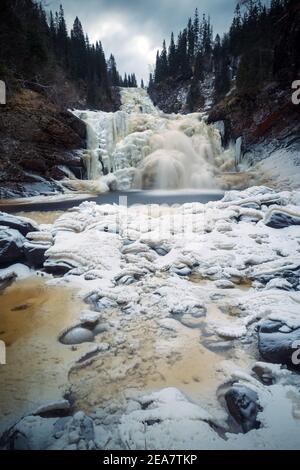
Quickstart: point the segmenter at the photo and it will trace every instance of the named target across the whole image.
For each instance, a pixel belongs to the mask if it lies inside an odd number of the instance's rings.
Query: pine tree
[[[113,86],[120,86],[120,78],[118,73],[116,64],[115,57],[111,54],[109,59],[108,62],[108,71],[110,82]]]
[[[161,81],[165,80],[168,76],[168,65],[167,54],[166,43],[164,39],[163,44],[163,46],[160,57],[160,67]]]
[[[199,16],[198,9],[196,8],[194,16],[193,30],[194,32],[194,44],[195,52],[196,54],[200,52],[200,36],[199,38],[200,33],[200,29]]]
[[[188,41],[188,54],[190,66],[194,65],[193,64],[195,53],[195,38],[194,29],[191,18],[190,18],[188,22],[188,31],[187,35]]]
[[[56,33],[57,48],[59,55],[60,63],[65,66],[68,67],[69,52],[68,49],[68,34],[65,20],[64,15],[64,11],[62,5],[60,5],[58,16],[57,35]]]
[[[87,73],[86,54],[86,45],[85,38],[82,26],[80,20],[76,16],[71,33],[71,46],[72,56],[71,60],[72,72],[74,79],[84,79]]]
[[[176,74],[177,69],[176,56],[176,48],[174,40],[174,34],[172,31],[171,36],[170,44],[168,54],[168,68],[169,76],[174,77]]]
[[[157,51],[156,58],[155,75],[155,83],[160,83],[162,81],[161,64],[159,51]]]
[[[154,86],[154,82],[153,75],[151,72],[149,76],[149,81],[148,90],[150,91],[152,90]]]

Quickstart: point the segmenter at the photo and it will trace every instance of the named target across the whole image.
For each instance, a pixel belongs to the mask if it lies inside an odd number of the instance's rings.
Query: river
[[[86,164],[86,179],[78,180],[70,172],[64,182],[65,194],[2,202],[0,210],[32,217],[40,226],[27,237],[31,243],[47,250],[43,268],[35,271],[19,263],[0,271],[3,275],[14,271],[18,278],[1,292],[1,317],[0,340],[7,342],[7,365],[0,369],[1,432],[19,422],[3,445],[15,448],[67,449],[82,448],[113,449],[278,448],[282,446],[299,447],[299,379],[291,372],[259,361],[257,323],[271,317],[281,321],[286,334],[299,327],[299,295],[275,276],[299,256],[299,236],[296,225],[288,228],[288,245],[285,232],[267,227],[268,207],[273,205],[270,211],[291,205],[295,215],[296,193],[275,193],[263,186],[224,193],[225,189],[251,186],[252,173],[236,171],[235,146],[222,149],[220,131],[206,124],[203,114],[165,115],[154,107],[144,89],[122,89],[122,109],[113,114],[96,111],[73,111],[88,126],[88,149],[79,151]],[[225,397],[232,384],[241,391],[243,416],[235,420]],[[282,432],[274,421],[279,404],[286,411],[281,418],[286,440],[282,444]],[[262,281],[266,271],[271,279]],[[251,431],[243,435],[246,425]]]

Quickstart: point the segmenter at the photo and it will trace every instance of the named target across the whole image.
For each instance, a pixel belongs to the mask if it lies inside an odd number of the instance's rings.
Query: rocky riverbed
[[[45,221],[37,215],[38,224],[25,218],[1,214],[0,262],[1,266],[1,340],[7,342],[7,365],[0,367],[1,447],[5,449],[178,449],[299,448],[300,412],[299,346],[300,340],[300,254],[300,191],[279,192],[265,187],[253,187],[244,191],[229,191],[221,201],[183,204],[176,207],[98,205],[90,201]]]

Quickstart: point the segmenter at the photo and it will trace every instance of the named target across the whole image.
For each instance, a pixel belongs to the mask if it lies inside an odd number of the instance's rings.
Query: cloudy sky
[[[162,41],[165,37],[169,41],[171,30],[177,35],[178,31],[186,26],[188,17],[192,15],[197,6],[200,13],[210,14],[214,28],[214,33],[221,33],[227,30],[231,22],[236,0],[45,0],[44,4],[48,9],[57,10],[62,2],[65,12],[65,16],[70,29],[75,17],[78,16],[90,38],[91,42],[101,40],[107,57],[111,51],[115,56],[120,73],[135,72],[139,78],[148,79],[149,71],[155,60],[156,50],[161,47]]]

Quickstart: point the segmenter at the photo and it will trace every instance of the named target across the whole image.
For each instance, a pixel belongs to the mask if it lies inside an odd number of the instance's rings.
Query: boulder
[[[3,226],[17,230],[24,236],[25,236],[30,232],[34,232],[38,230],[38,227],[32,222],[28,220],[16,217],[10,214],[4,213],[5,212],[0,212],[0,226]]]
[[[270,280],[275,284],[276,283],[281,282],[281,289],[290,290],[300,290],[300,265],[294,265],[296,266],[291,268],[289,267],[283,267],[276,272],[273,272],[269,274],[265,274],[255,277],[255,280],[261,283],[270,287]],[[279,279],[281,281],[273,281],[275,279]],[[284,286],[283,281],[286,281]],[[286,288],[290,285],[289,289]],[[279,283],[276,287],[278,288]],[[272,282],[271,285],[272,287]]]
[[[260,423],[257,419],[257,415],[261,408],[258,401],[258,396],[256,392],[249,388],[243,385],[237,383],[233,384],[225,394],[225,400],[230,414],[238,425],[240,425],[244,433],[248,432],[253,429],[257,429],[260,427]]]
[[[2,267],[18,262],[22,261],[24,258],[24,249],[23,247],[26,240],[17,230],[1,226],[0,227],[0,267]]]
[[[60,337],[60,342],[67,345],[73,345],[80,344],[86,342],[92,342],[94,339],[94,335],[92,331],[87,328],[85,328],[78,326],[79,327],[75,327],[64,334]]]
[[[259,326],[258,339],[258,346],[261,356],[267,361],[278,364],[283,364],[300,371],[300,364],[297,364],[296,356],[297,352],[297,344],[300,344],[300,328],[292,329],[288,327],[279,321],[266,320]],[[300,357],[299,353],[298,357]]]
[[[3,275],[0,275],[0,291],[5,289],[7,287],[14,281],[17,276],[15,272],[11,271],[13,272],[9,272]]]
[[[30,242],[26,242],[24,245],[24,250],[26,261],[31,268],[37,269],[42,268],[44,263],[46,259],[45,257],[45,253],[49,247],[49,246],[35,244]]]
[[[274,210],[273,208],[266,216],[264,224],[272,228],[279,229],[291,226],[292,225],[300,225],[300,214],[298,214],[282,210],[283,209]]]

